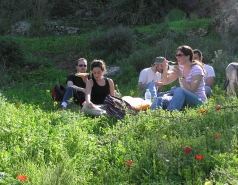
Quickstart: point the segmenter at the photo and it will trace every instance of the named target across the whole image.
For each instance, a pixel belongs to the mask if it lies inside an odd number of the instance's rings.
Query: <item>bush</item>
[[[166,17],[166,19],[169,23],[170,22],[176,21],[183,20],[186,18],[186,13],[181,10],[177,9],[174,9],[168,13]]]
[[[14,68],[14,69],[23,67],[24,65],[25,58],[24,56],[24,52],[22,47],[19,43],[12,41],[2,40],[4,41],[0,41],[0,54],[1,62],[5,61],[5,64],[7,68]]]
[[[115,52],[119,52],[123,54],[128,54],[131,52],[132,46],[131,33],[129,28],[127,27],[119,26],[119,27],[111,29],[108,32],[104,33],[95,33],[90,36],[90,49],[94,51],[103,51],[107,56],[111,54]],[[106,57],[106,56],[104,57],[105,59]]]

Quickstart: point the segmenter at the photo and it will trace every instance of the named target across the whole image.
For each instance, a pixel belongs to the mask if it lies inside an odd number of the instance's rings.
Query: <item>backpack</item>
[[[133,115],[137,114],[137,111],[133,109],[131,105],[125,101],[120,98],[119,98],[112,96],[110,95],[111,94],[107,95],[104,101],[103,106],[104,104],[103,108],[107,113],[108,116],[115,116],[120,119],[123,119],[125,115],[129,113],[129,114],[133,114]]]
[[[66,92],[66,88],[61,84],[56,84],[52,89],[52,99],[55,101],[62,101],[65,93]]]

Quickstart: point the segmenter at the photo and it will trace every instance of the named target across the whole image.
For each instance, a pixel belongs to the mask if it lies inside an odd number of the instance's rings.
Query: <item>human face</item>
[[[178,50],[176,53],[176,56],[175,54],[178,64],[181,65],[183,64],[185,60],[185,55],[180,51],[182,50]]]
[[[163,64],[156,64],[157,66],[156,67],[156,71],[160,73],[163,73]]]
[[[84,73],[86,72],[87,68],[87,62],[84,60],[80,60],[79,62],[78,60],[78,65],[76,66],[77,72]]]
[[[201,61],[202,59],[202,57],[198,57],[200,56],[196,53],[194,53],[194,55],[193,59],[196,60]]]
[[[96,81],[99,81],[103,79],[104,71],[101,71],[103,70],[99,67],[94,67],[92,71],[94,77]]]

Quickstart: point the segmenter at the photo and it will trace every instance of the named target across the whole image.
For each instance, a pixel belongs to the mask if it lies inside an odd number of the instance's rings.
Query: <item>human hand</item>
[[[169,61],[165,59],[162,64],[163,66],[163,70],[167,70],[166,71],[168,70],[169,62]]]
[[[86,106],[91,109],[96,107],[94,105],[92,102],[88,102],[87,101]]]
[[[175,65],[173,70],[173,74],[177,75],[179,78],[182,77],[183,77],[183,75],[181,71],[182,70],[180,70],[178,65]]]

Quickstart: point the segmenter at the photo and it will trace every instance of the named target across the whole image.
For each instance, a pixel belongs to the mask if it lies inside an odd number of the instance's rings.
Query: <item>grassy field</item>
[[[41,68],[25,73],[19,69],[13,82],[1,88],[0,103],[0,149],[0,184],[5,185],[31,184],[36,185],[77,185],[82,184],[149,185],[187,185],[238,184],[238,172],[237,143],[238,129],[237,124],[238,102],[237,98],[226,96],[221,88],[222,80],[217,80],[212,95],[206,104],[200,107],[191,109],[187,108],[183,111],[170,113],[162,110],[149,111],[142,111],[135,115],[128,115],[122,120],[107,117],[93,118],[83,114],[78,106],[72,104],[66,111],[59,111],[59,102],[54,102],[51,98],[51,90],[55,83],[64,83],[67,75],[66,71],[51,64],[51,67]],[[1,37],[1,40],[12,39],[18,42],[22,43],[29,60],[40,59],[33,53],[40,52],[47,62],[54,64],[57,62],[45,57],[74,51],[90,59],[101,53],[91,50],[87,41],[88,35],[79,35],[77,36],[70,36],[39,38],[25,38]],[[115,62],[122,67],[122,74],[113,77],[123,96],[128,95],[139,96],[136,89],[138,74],[132,60],[138,54],[132,54],[128,58]],[[146,35],[159,25],[153,25],[149,28],[145,27],[131,29],[132,32],[138,31]],[[138,50],[147,48],[153,50],[155,45],[151,46],[145,41],[144,45],[137,40],[138,45],[134,44],[133,48]],[[170,24],[175,29],[182,24],[174,22]],[[214,63],[219,62],[219,57],[213,55]],[[222,79],[224,75],[222,72],[217,75]],[[210,20],[203,21],[206,25]],[[143,59],[142,54],[146,55],[146,51],[140,55]]]

